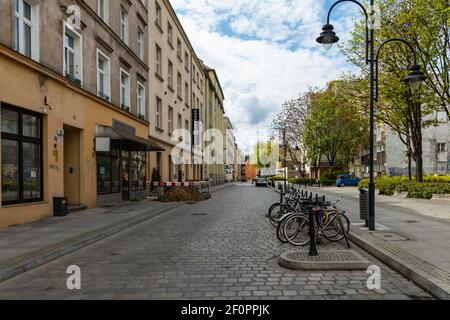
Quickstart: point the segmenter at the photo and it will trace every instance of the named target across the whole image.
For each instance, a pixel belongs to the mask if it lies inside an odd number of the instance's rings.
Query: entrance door
[[[130,199],[131,182],[130,179],[130,163],[129,152],[127,151],[123,151],[122,154],[121,165],[122,187],[122,200],[125,201],[129,201]]]
[[[81,205],[81,165],[80,167],[81,159],[81,145],[80,141],[81,137],[81,130],[64,124],[64,194],[68,199],[69,204],[77,206]]]

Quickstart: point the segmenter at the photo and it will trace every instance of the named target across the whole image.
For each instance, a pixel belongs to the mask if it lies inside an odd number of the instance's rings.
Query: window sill
[[[159,31],[163,34],[164,32],[160,24],[156,21],[155,20],[155,25]]]
[[[169,92],[170,90],[173,94],[175,92],[171,85],[168,85]]]
[[[177,57],[180,63],[183,63],[183,61],[180,55],[177,55]]]
[[[28,202],[16,204],[2,205],[2,208],[6,209],[10,208],[14,208],[28,206],[42,205],[49,204],[49,201],[39,201],[35,202]]]
[[[164,83],[164,79],[162,77],[159,73],[155,72],[155,77],[162,83]]]
[[[183,102],[183,98],[179,95],[177,95],[178,100],[182,102]]]
[[[160,133],[164,133],[164,130],[158,127],[155,127],[155,130]]]
[[[171,41],[170,40],[167,41],[169,46],[173,51],[174,49],[174,47]]]

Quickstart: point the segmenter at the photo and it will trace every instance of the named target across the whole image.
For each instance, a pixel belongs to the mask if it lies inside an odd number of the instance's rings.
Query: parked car
[[[266,179],[265,179],[260,178],[256,180],[256,187],[268,187],[268,181],[267,183]]]
[[[336,181],[336,185],[337,187],[354,186],[358,186],[359,183],[361,179],[356,176],[352,174],[342,174],[344,175],[339,175]]]

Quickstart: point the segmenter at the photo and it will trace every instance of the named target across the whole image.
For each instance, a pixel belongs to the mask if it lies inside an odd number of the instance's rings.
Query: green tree
[[[324,156],[328,161],[332,173],[336,166],[340,164],[346,166],[356,156],[367,139],[367,119],[354,104],[350,103],[338,93],[341,86],[341,81],[336,81],[329,84],[326,90],[317,92],[311,96],[311,103],[307,113],[303,132],[305,148],[308,150],[308,159],[313,163],[320,165],[320,161]]]
[[[401,38],[413,44],[418,54],[419,63],[427,74],[428,78],[419,95],[413,94],[403,80],[413,60],[412,54],[407,46],[394,42],[386,46],[380,58],[380,98],[376,112],[377,119],[385,123],[398,133],[400,138],[407,147],[409,156],[416,161],[416,181],[423,181],[422,148],[422,129],[435,123],[422,120],[440,108],[445,109],[450,118],[448,106],[450,105],[449,72],[449,30],[448,26],[449,12],[444,9],[449,7],[449,0],[426,1],[422,0],[387,0],[380,2],[381,12],[381,29],[377,31],[376,44],[380,45],[382,41],[392,38]],[[368,76],[368,69],[365,63],[365,21],[359,21],[353,34],[352,39],[346,46],[341,46],[350,61],[362,68],[362,76],[367,82]]]

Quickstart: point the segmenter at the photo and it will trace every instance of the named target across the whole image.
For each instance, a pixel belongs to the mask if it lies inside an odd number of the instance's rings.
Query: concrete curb
[[[341,271],[348,270],[352,271],[365,270],[370,266],[370,262],[355,250],[321,250],[320,255],[316,257],[309,257],[307,251],[290,251],[282,253],[279,259],[279,265],[287,269],[294,270],[317,271]]]
[[[128,221],[123,221],[94,230],[58,243],[54,245],[28,253],[28,254],[16,257],[0,264],[0,283],[5,281],[64,256],[90,245],[114,235],[154,218],[180,207],[186,203],[178,203],[169,207],[160,209],[152,213],[144,213],[135,218]]]
[[[389,248],[388,245],[382,246],[381,242],[377,244],[368,237],[352,232],[348,235],[351,241],[361,248],[410,280],[439,299],[446,300],[450,300],[450,290],[449,273],[417,257],[413,256],[413,260],[411,254],[400,248],[396,247]]]

